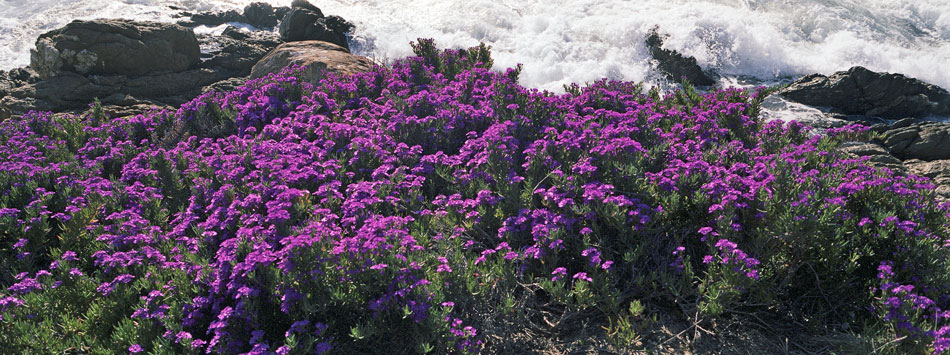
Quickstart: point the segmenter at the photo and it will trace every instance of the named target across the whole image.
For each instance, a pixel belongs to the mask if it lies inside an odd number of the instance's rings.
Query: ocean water
[[[409,42],[421,37],[434,38],[439,46],[454,47],[472,46],[482,42],[492,45],[496,66],[500,69],[523,63],[522,85],[558,91],[564,84],[589,82],[603,78],[656,82],[660,77],[652,67],[643,39],[654,25],[667,36],[666,47],[697,58],[699,64],[723,75],[721,85],[742,85],[776,82],[815,72],[828,74],[860,64],[876,71],[898,72],[950,89],[950,0],[584,0],[313,0],[325,13],[340,15],[357,25],[350,44],[354,52],[384,62],[411,55]],[[75,19],[114,18],[172,21],[177,8],[192,11],[240,8],[254,0],[0,0],[0,70],[27,65],[36,36]],[[289,5],[289,0],[267,0],[273,5]]]

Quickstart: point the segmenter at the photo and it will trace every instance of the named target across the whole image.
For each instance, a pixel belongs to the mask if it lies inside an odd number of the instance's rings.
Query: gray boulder
[[[61,28],[42,34],[37,40],[35,49],[31,51],[31,67],[42,78],[49,78],[65,72],[92,75],[145,75],[166,72],[184,71],[198,64],[200,56],[198,41],[192,31],[179,25],[165,23],[123,20],[74,21]]]
[[[888,119],[899,119],[909,117],[924,117],[934,115],[950,115],[950,94],[945,89],[899,74],[873,72],[863,67],[857,66],[845,71],[837,72],[829,76],[814,74],[802,77],[780,92],[781,95],[793,101],[809,105],[827,107],[847,115],[859,115],[880,117]]]

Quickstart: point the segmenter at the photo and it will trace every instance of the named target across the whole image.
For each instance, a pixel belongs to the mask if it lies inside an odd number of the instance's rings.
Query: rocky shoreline
[[[307,72],[317,81],[324,71],[345,72],[367,71],[373,67],[372,60],[349,53],[346,37],[354,26],[338,16],[326,16],[314,5],[298,0],[289,7],[273,7],[264,3],[251,3],[241,12],[182,13],[178,24],[115,19],[108,20],[76,21],[38,36],[29,67],[0,72],[0,120],[23,114],[31,110],[77,113],[88,109],[90,102],[98,99],[109,116],[128,116],[156,109],[174,108],[209,90],[226,91],[241,85],[244,81],[278,71],[288,64],[300,64],[315,68]],[[231,22],[247,23],[260,30],[245,30],[230,25],[219,35],[193,33],[193,28],[199,25],[219,26]],[[272,58],[255,69],[259,62],[270,54]]]
[[[810,123],[816,126],[833,127],[854,123],[866,124],[878,137],[869,142],[850,142],[842,149],[856,156],[867,156],[874,165],[891,169],[899,173],[925,176],[933,179],[937,198],[950,203],[950,122],[938,122],[928,119],[935,116],[950,117],[950,92],[937,86],[900,74],[874,72],[858,65],[844,71],[839,71],[829,76],[813,74],[802,77],[773,94],[789,101],[821,108],[825,111],[824,117]],[[654,58],[656,68],[672,80],[680,79],[701,87],[713,85],[712,75],[698,65],[695,59],[663,48],[662,36],[655,27],[645,42]]]
[[[265,76],[291,64],[303,65],[309,81],[317,82],[325,72],[353,73],[371,70],[374,64],[370,59],[349,53],[347,36],[354,26],[340,16],[326,15],[317,7],[303,0],[294,0],[289,7],[274,7],[265,3],[251,3],[241,11],[222,11],[199,13],[181,12],[177,24],[124,20],[76,21],[38,36],[29,67],[0,72],[0,120],[35,110],[63,113],[80,113],[88,110],[91,102],[99,100],[105,113],[115,117],[139,114],[156,109],[172,109],[207,91],[225,92],[243,84],[246,80]],[[869,125],[881,137],[872,141],[848,144],[845,150],[859,156],[869,156],[874,164],[900,171],[934,178],[939,198],[950,202],[950,123],[933,122],[927,117],[950,116],[950,94],[945,89],[899,74],[873,72],[861,66],[829,75],[813,74],[800,78],[775,94],[789,101],[822,108],[826,113],[817,126],[833,127],[853,122]],[[701,87],[715,85],[716,73],[699,66],[694,58],[663,48],[663,35],[655,27],[644,42],[654,58],[654,66],[672,82],[683,80]],[[201,26],[227,26],[220,35],[194,33],[193,28]],[[247,24],[257,30],[234,27],[233,23]]]

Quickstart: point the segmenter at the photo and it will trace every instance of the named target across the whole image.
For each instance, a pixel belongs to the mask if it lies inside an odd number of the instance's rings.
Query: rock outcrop
[[[928,123],[914,124],[889,130],[884,133],[884,143],[893,155],[903,160],[916,159],[927,161],[950,159],[950,124],[938,122],[926,122]]]
[[[50,78],[64,72],[70,72],[91,75],[146,75],[165,72],[176,72],[186,70],[198,64],[200,56],[198,41],[192,31],[176,24],[123,20],[74,21],[61,28],[42,34],[37,40],[35,49],[31,51],[31,67],[42,79]]]
[[[282,44],[269,53],[253,67],[250,74],[251,79],[263,77],[270,73],[277,73],[285,67],[292,65],[299,65],[304,67],[302,75],[308,82],[315,83],[324,77],[324,72],[347,73],[365,72],[373,69],[374,65],[370,59],[364,57],[351,54],[344,48],[332,43],[317,41],[296,41]]]
[[[270,31],[254,31],[228,26],[221,35],[202,34],[196,36],[192,30],[178,24],[120,20],[76,21],[40,36],[32,55],[31,66],[0,73],[0,120],[34,110],[61,112],[74,112],[86,110],[91,102],[98,98],[106,113],[124,115],[145,112],[154,107],[172,108],[186,102],[208,90],[227,91],[242,85],[249,77],[256,78],[277,72],[289,65],[296,64],[304,67],[302,75],[315,84],[328,72],[351,73],[371,70],[374,64],[367,58],[350,54],[346,46],[345,33],[353,27],[341,18],[324,16],[318,8],[304,1],[293,1],[293,8],[276,8],[264,3],[251,3],[240,13],[233,11],[188,15],[191,20],[181,22],[187,25],[206,24],[213,25],[221,21],[241,21],[263,28],[276,26],[279,18],[283,17],[280,34]],[[283,44],[282,36],[297,41]]]
[[[921,121],[910,119],[904,119],[888,125],[878,125],[872,126],[872,130],[882,135],[880,139],[875,139],[871,142],[852,142],[844,143],[840,149],[855,156],[862,156],[869,157],[869,161],[872,165],[889,168],[901,174],[911,174],[931,178],[936,187],[935,191],[938,199],[950,203],[950,123]]]
[[[352,24],[338,16],[325,16],[320,9],[305,1],[293,1],[290,11],[281,19],[278,29],[281,39],[286,42],[316,40],[333,43],[349,50],[346,36],[353,28]]]
[[[175,107],[210,89],[227,90],[242,84],[254,65],[269,52],[281,43],[277,34],[269,31],[243,31],[229,26],[221,36],[205,35],[195,36],[191,30],[174,24],[161,24],[123,20],[77,21],[42,36],[37,42],[38,51],[49,52],[34,55],[36,71],[32,68],[15,69],[0,76],[0,119],[34,110],[40,110],[60,112],[85,109],[97,97],[109,113],[121,114],[147,111],[148,107]],[[143,59],[140,54],[117,55],[137,48],[154,48],[143,53],[157,53],[154,58]],[[80,61],[84,56],[96,58],[87,65]],[[173,60],[187,53],[187,60]],[[174,40],[186,36],[188,40]],[[108,53],[99,55],[100,50]],[[165,32],[155,30],[161,27]]]
[[[657,62],[658,69],[665,74],[671,81],[678,82],[684,79],[694,85],[703,86],[710,86],[716,83],[714,77],[704,72],[702,68],[698,65],[696,59],[692,57],[687,57],[675,51],[662,48],[663,40],[657,31],[657,28],[653,28],[646,39],[646,43],[651,55]]]
[[[857,66],[845,71],[837,72],[828,77],[817,73],[799,79],[780,92],[782,96],[793,101],[809,105],[828,107],[837,112],[849,115],[860,115],[878,117],[889,119],[899,119],[907,117],[925,117],[933,115],[950,115],[950,93],[940,87],[898,74],[873,72],[863,67]]]
[[[885,147],[875,142],[847,142],[842,145],[841,150],[855,155],[856,156],[868,156],[870,163],[876,166],[889,168],[895,170],[902,170],[904,167],[902,161],[893,156]]]

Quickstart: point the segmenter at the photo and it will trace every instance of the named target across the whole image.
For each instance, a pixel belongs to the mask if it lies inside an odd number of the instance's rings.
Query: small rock
[[[658,63],[659,70],[665,73],[670,80],[677,82],[684,78],[694,85],[705,86],[715,85],[716,81],[709,75],[707,75],[697,63],[696,59],[692,57],[686,57],[675,51],[662,48],[663,40],[657,32],[657,28],[653,28],[646,39],[646,43],[651,55]]]

